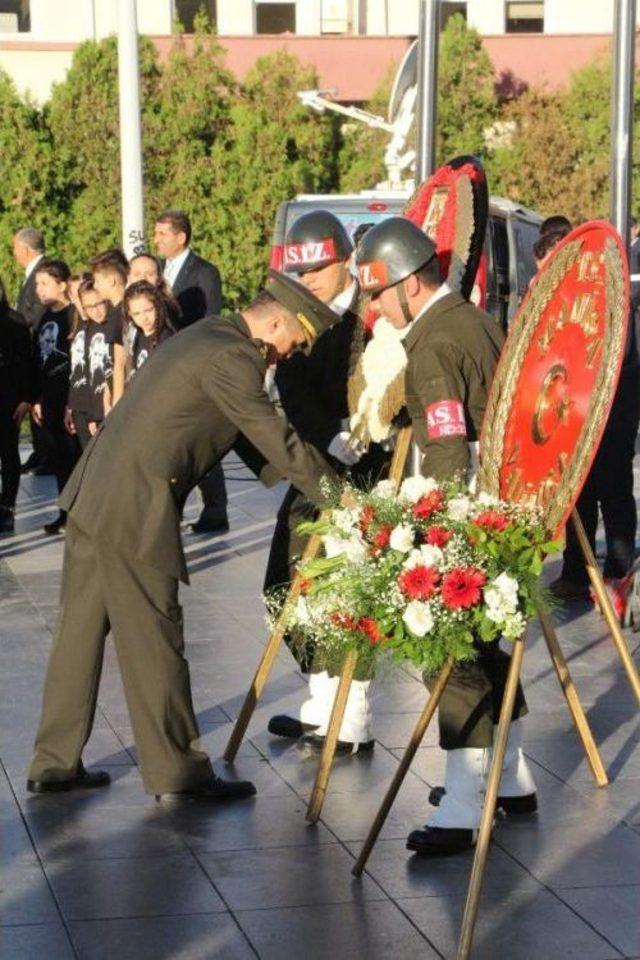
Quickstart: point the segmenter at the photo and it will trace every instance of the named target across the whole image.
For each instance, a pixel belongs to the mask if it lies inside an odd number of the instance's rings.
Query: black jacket
[[[23,284],[19,292],[16,307],[17,312],[21,315],[31,331],[35,330],[45,310],[45,308],[36,295],[36,270],[33,270]]]
[[[0,404],[13,412],[18,404],[23,401],[31,402],[33,398],[33,372],[31,350],[31,339],[29,330],[19,314],[8,308],[0,316]]]
[[[216,267],[196,254],[190,251],[173,284],[172,291],[180,306],[182,315],[177,324],[179,330],[208,315],[217,315],[221,312],[222,303],[220,274]]]

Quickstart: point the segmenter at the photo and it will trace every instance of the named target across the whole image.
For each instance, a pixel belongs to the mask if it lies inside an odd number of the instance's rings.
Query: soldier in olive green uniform
[[[422,455],[421,473],[437,479],[451,478],[455,474],[468,475],[479,438],[489,390],[504,337],[495,321],[441,282],[440,270],[433,243],[419,228],[404,218],[391,218],[371,229],[365,236],[356,254],[362,291],[370,293],[378,311],[397,328],[407,331],[403,341],[408,358],[405,380],[406,402],[415,440]],[[494,730],[499,716],[509,660],[496,643],[479,645],[475,662],[456,667],[439,705],[440,746],[447,751],[445,787],[432,793],[432,801],[440,805],[426,827],[409,835],[408,848],[422,854],[435,856],[453,853],[473,845],[480,820]],[[506,812],[531,812],[536,806],[535,787],[519,745],[520,727],[515,721],[511,728],[499,801]],[[526,712],[523,694],[519,688],[514,713],[514,720]]]
[[[188,664],[185,658],[178,581],[189,582],[180,535],[180,511],[187,494],[243,434],[279,473],[290,478],[314,503],[321,504],[320,477],[334,474],[312,446],[302,443],[270,402],[263,388],[268,361],[288,356],[336,319],[329,309],[293,281],[275,274],[266,290],[241,315],[201,320],[172,340],[148,361],[85,452],[62,495],[61,505],[69,511],[60,610],[45,686],[43,709],[27,786],[30,791],[42,793],[108,784],[108,775],[85,771],[80,756],[91,732],[107,632],[113,633],[145,789],[154,795],[187,795],[203,799],[223,799],[254,794],[253,784],[226,783],[215,777],[208,756],[197,749],[198,730],[192,704]]]

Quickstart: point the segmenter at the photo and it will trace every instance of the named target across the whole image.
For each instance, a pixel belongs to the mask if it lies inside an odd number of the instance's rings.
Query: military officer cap
[[[353,251],[354,246],[344,226],[334,214],[325,210],[314,210],[299,217],[290,228],[286,235],[284,247],[284,271],[291,273],[303,273],[310,270],[322,268],[349,257]]]
[[[428,264],[436,255],[435,244],[419,227],[405,217],[398,216],[388,218],[369,229],[362,239],[356,251],[356,261],[361,289],[366,294],[376,294],[406,278]]]
[[[273,298],[295,316],[305,332],[309,340],[313,340],[330,327],[339,319],[338,315],[300,283],[292,278],[273,269],[269,269],[269,280],[265,289]]]

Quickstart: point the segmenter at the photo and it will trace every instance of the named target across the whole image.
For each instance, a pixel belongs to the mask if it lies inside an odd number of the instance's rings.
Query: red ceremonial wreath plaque
[[[576,229],[557,246],[534,281],[513,322],[491,390],[481,441],[482,459],[480,485],[506,500],[536,503],[544,509],[550,530],[558,531],[569,516],[595,456],[613,400],[625,346],[629,304],[629,279],[625,253],[617,232],[606,222],[591,222]]]

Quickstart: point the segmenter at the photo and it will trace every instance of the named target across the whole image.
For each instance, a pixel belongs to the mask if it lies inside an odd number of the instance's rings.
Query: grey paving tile
[[[565,889],[559,892],[560,898],[625,955],[637,955],[640,951],[640,885],[584,889]]]
[[[192,856],[184,855],[163,858],[108,860],[79,860],[49,864],[46,871],[66,920],[76,920],[155,916],[169,916],[223,912],[226,908],[216,891]]]
[[[317,846],[293,847],[245,851],[238,853],[201,854],[199,858],[208,874],[232,911],[249,909],[345,902],[356,902],[385,899],[385,896],[373,882],[366,877],[361,883],[353,879],[350,872],[354,861],[339,844],[324,844]]]
[[[288,796],[263,797],[256,801],[218,805],[212,808],[201,804],[177,805],[165,809],[165,817],[169,829],[177,834],[194,852],[237,851],[276,847],[301,847],[335,842],[335,838],[322,823],[311,825],[305,821],[306,804],[292,794]]]
[[[468,885],[473,859],[473,851],[457,856],[434,860],[416,856],[407,851],[404,840],[378,840],[369,858],[366,870],[392,899],[432,896],[436,897],[465,896]],[[483,889],[492,896],[500,897],[513,892],[543,890],[533,877],[502,850],[493,845],[489,853]],[[349,844],[350,848],[356,857],[361,849],[359,844]]]
[[[55,903],[45,876],[39,864],[32,866],[3,866],[0,872],[0,925],[13,925],[54,923],[60,920]]]
[[[383,799],[385,788],[376,790],[364,791],[357,793],[331,793],[326,796],[322,812],[322,820],[343,841],[361,841],[366,837]],[[413,778],[407,778],[393,804],[380,834],[381,839],[406,838],[409,831],[423,824],[430,809],[427,801],[428,787]]]
[[[620,957],[619,952],[551,894],[545,891],[532,891],[523,895],[510,895],[507,906],[502,898],[487,903],[485,897],[481,903],[474,939],[473,960],[567,960],[612,960]],[[399,900],[401,907],[446,960],[455,960],[465,897],[432,898]]]
[[[119,806],[60,804],[55,806],[31,805],[25,814],[28,826],[40,857],[45,861],[73,863],[82,860],[93,860],[150,857],[162,857],[175,852],[182,853],[186,850],[180,838],[168,825],[158,805],[153,802],[147,806]]]
[[[640,835],[627,827],[617,826],[603,831],[600,825],[590,827],[580,822],[555,826],[550,823],[515,824],[507,820],[501,826],[495,841],[539,880],[553,889],[572,887],[600,887],[636,883],[640,874]]]
[[[71,936],[80,960],[215,960],[255,960],[255,954],[233,919],[225,914],[170,917],[72,922],[70,926]]]
[[[312,960],[342,960],[346,958],[365,958],[369,960],[389,960],[396,957],[405,960],[435,960],[439,956],[395,905],[389,902],[361,902],[270,910],[243,911],[236,915],[262,960],[282,960],[286,958]]]
[[[12,960],[70,960],[75,960],[75,955],[65,930],[61,923],[52,924],[21,926],[6,926],[0,927],[0,956]]]

